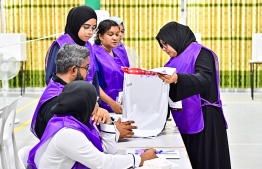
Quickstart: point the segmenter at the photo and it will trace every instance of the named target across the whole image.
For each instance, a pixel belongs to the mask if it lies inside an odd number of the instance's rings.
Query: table
[[[163,131],[158,137],[152,138],[135,138],[123,140],[122,141],[120,140],[117,144],[117,153],[120,154],[124,154],[126,153],[126,149],[135,148],[133,149],[142,148],[154,148],[175,149],[179,150],[180,155],[180,159],[167,159],[170,161],[175,163],[179,165],[178,167],[175,167],[175,169],[192,169],[192,167],[190,161],[188,157],[187,152],[185,147],[181,136],[178,130],[173,121],[167,121],[167,123],[166,127]]]
[[[251,97],[253,101],[254,97],[254,76],[255,66],[258,66],[256,68],[256,72],[258,67],[261,63],[262,65],[262,61],[257,61],[251,60],[249,61],[250,65],[250,78],[251,82],[250,80],[251,88]]]

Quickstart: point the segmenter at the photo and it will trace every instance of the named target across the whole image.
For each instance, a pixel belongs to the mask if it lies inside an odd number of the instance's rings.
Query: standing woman
[[[88,41],[97,31],[96,26],[97,28],[97,16],[94,10],[87,6],[77,6],[79,7],[72,8],[69,12],[67,18],[67,22],[65,28],[65,34],[61,36],[55,41],[51,45],[47,53],[45,61],[46,65],[45,64],[46,78],[46,84],[48,84],[53,75],[56,71],[56,67],[55,62],[57,55],[59,49],[66,43],[73,44],[77,44],[81,46],[84,46],[88,48],[90,52],[90,63],[89,67],[90,67],[89,73],[86,78],[86,80],[94,85],[97,91],[98,95],[103,100],[108,100],[109,97],[100,89],[98,79],[96,72],[96,65],[93,51],[91,43]],[[120,105],[116,102],[111,100],[110,105],[115,112],[120,112]],[[102,92],[100,96],[100,91]]]
[[[65,34],[60,37],[55,41],[53,42],[48,51],[45,60],[46,66],[45,64],[46,78],[46,84],[48,84],[53,75],[56,71],[56,66],[55,62],[57,57],[58,50],[66,43],[73,44],[77,44],[81,46],[84,46],[89,49],[90,53],[90,59],[88,75],[86,77],[86,81],[90,82],[95,86],[97,93],[101,100],[106,100],[111,97],[107,96],[103,91],[100,96],[100,89],[96,69],[96,65],[92,45],[88,41],[93,35],[93,34],[97,32],[97,16],[94,10],[87,6],[79,6],[74,8],[69,11],[65,28]],[[127,138],[132,137],[132,130],[135,126],[130,125],[134,122],[130,121],[123,123],[119,121],[116,125],[118,130],[120,131],[120,138]],[[110,104],[113,110],[121,112],[123,111],[120,111],[121,107],[117,102],[111,100]],[[103,114],[106,110],[99,107],[98,110],[98,114]],[[56,92],[56,97],[58,94]]]
[[[89,66],[90,68],[88,76],[86,77],[86,81],[93,83],[97,90],[98,93],[99,91],[99,87],[97,77],[95,74],[95,69],[94,56],[91,43],[87,41],[93,36],[93,34],[97,32],[96,26],[97,28],[97,16],[95,12],[91,7],[87,6],[79,6],[71,9],[68,14],[65,29],[65,34],[61,36],[55,41],[53,42],[48,51],[45,59],[46,83],[47,84],[48,84],[53,75],[56,71],[56,66],[55,62],[57,55],[59,49],[66,43],[73,44],[77,44],[81,46],[84,46],[88,48],[90,52],[90,64]]]
[[[97,70],[98,74],[99,84],[102,89],[102,91],[100,91],[102,100],[101,107],[107,109],[109,112],[122,113],[122,108],[120,104],[116,107],[110,105],[115,102],[120,92],[124,91],[123,90],[123,86],[124,74],[121,67],[129,67],[129,64],[127,56],[121,56],[117,53],[115,53],[114,48],[119,44],[120,38],[119,33],[120,35],[120,29],[117,23],[111,20],[105,20],[99,23],[98,29],[97,36],[95,40],[95,44],[93,46],[94,53],[97,60]],[[103,91],[110,97],[103,100]]]
[[[125,34],[125,29],[124,24],[121,18],[120,18],[116,16],[113,16],[109,18],[110,20],[114,21],[119,25],[120,31],[119,33],[120,39],[119,43],[113,50],[116,55],[120,57],[123,57],[124,59],[124,61],[126,61],[125,65],[129,65],[126,67],[129,67],[130,66],[129,61],[130,60],[124,58],[127,58],[128,58],[127,52],[125,47],[123,43],[122,42],[123,39]]]
[[[173,67],[177,69],[177,73],[175,73],[171,76],[165,75],[158,75],[162,80],[170,84],[170,91],[169,96],[173,102],[182,100],[183,111],[179,112],[172,109],[172,115],[178,128],[179,129],[188,153],[193,169],[231,169],[228,141],[226,129],[227,129],[227,123],[223,114],[222,103],[220,99],[219,80],[219,72],[218,59],[215,53],[211,50],[196,42],[196,38],[190,28],[175,22],[170,22],[161,28],[156,37],[160,46],[170,57],[169,61],[164,65],[167,67]]]

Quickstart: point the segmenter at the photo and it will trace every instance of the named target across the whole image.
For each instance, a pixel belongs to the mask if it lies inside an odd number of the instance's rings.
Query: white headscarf
[[[125,28],[124,24],[122,20],[122,19],[116,16],[112,16],[108,19],[115,21],[118,25],[122,24],[125,30]]]

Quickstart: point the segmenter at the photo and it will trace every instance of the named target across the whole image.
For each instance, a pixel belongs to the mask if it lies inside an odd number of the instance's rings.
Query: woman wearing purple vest
[[[96,26],[97,28],[97,16],[94,10],[91,8],[87,6],[77,6],[79,7],[72,8],[69,12],[67,18],[65,29],[65,34],[61,36],[55,41],[53,42],[48,51],[45,60],[46,82],[46,84],[48,84],[53,75],[56,71],[56,66],[55,62],[57,55],[59,49],[66,43],[73,44],[77,44],[81,46],[84,46],[88,48],[90,52],[90,70],[88,75],[86,79],[87,81],[92,82],[95,87],[99,85],[98,84],[94,84],[97,80],[93,80],[95,75],[95,66],[93,53],[92,46],[88,41],[93,35],[97,31]],[[97,91],[99,91],[98,88]]]
[[[122,108],[120,104],[115,108],[110,104],[115,102],[120,92],[124,91],[123,90],[123,86],[124,74],[121,67],[129,67],[129,63],[127,55],[123,55],[115,52],[114,48],[119,44],[120,38],[119,34],[120,32],[119,25],[115,22],[111,20],[105,20],[99,23],[98,29],[97,36],[95,40],[95,44],[93,45],[93,49],[97,63],[97,70],[98,74],[99,84],[102,89],[109,97],[107,100],[102,100],[101,107],[107,109],[109,112],[122,113]],[[101,98],[103,93],[101,92]]]
[[[97,31],[96,26],[97,28],[97,16],[94,10],[87,6],[77,6],[79,7],[72,8],[69,12],[67,18],[65,29],[65,34],[61,36],[55,41],[51,45],[46,55],[45,61],[46,81],[47,86],[51,78],[55,76],[54,74],[56,71],[56,66],[55,62],[57,57],[58,51],[63,45],[67,43],[72,44],[77,44],[81,46],[85,46],[90,52],[90,66],[89,73],[86,78],[86,81],[90,82],[96,87],[97,93],[101,100],[105,101],[110,104],[113,110],[117,112],[121,112],[121,107],[118,103],[114,101],[102,91],[99,86],[98,78],[96,70],[96,60],[94,56],[92,45],[88,41]],[[120,124],[120,121],[118,121],[117,124],[119,130],[122,136],[120,136],[121,138],[128,137],[133,137],[132,130],[137,127],[130,125],[134,122],[128,122],[128,125]],[[99,109],[99,111],[106,111],[103,109]],[[100,89],[102,94],[100,95]],[[122,128],[127,126],[127,128]]]
[[[161,28],[156,37],[160,46],[170,57],[169,61],[164,65],[167,67],[174,67],[178,71],[171,76],[165,75],[158,75],[162,80],[170,84],[170,91],[169,96],[172,101],[177,101],[182,100],[183,111],[177,111],[170,109],[175,122],[179,129],[188,153],[193,169],[231,169],[228,141],[226,129],[227,129],[227,123],[224,116],[220,97],[219,82],[219,72],[218,59],[215,53],[211,50],[196,42],[196,39],[192,31],[188,27],[175,22],[170,22]]]
[[[116,22],[119,26],[120,30],[119,34],[120,38],[119,44],[113,49],[114,52],[117,56],[122,57],[125,59],[122,59],[126,62],[125,65],[127,65],[128,68],[130,66],[129,61],[130,60],[126,59],[127,57],[128,59],[128,57],[126,49],[123,43],[122,44],[123,37],[124,39],[125,29],[124,24],[121,18],[120,18],[116,16],[113,16],[109,18],[111,20]]]
[[[29,168],[35,169],[40,168],[53,169],[85,169],[90,168],[94,169],[98,168],[115,169],[125,169],[131,167],[137,167],[143,165],[143,162],[156,157],[154,148],[140,156],[131,154],[125,155],[114,155],[116,152],[116,142],[115,127],[108,115],[108,117],[105,124],[100,123],[100,129],[96,128],[91,119],[91,115],[98,107],[96,90],[92,85],[83,81],[73,81],[65,86],[62,92],[58,97],[57,102],[51,111],[54,115],[47,125],[43,136],[38,144],[30,151],[28,159]]]

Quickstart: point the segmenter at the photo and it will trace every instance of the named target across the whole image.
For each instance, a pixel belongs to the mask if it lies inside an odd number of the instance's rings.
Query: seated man
[[[55,105],[57,101],[57,97],[61,92],[66,84],[76,80],[84,80],[88,73],[89,67],[89,52],[87,48],[74,44],[65,44],[59,51],[57,56],[56,63],[56,72],[53,76],[41,97],[35,111],[31,124],[31,130],[35,136],[41,139],[45,129],[48,122],[53,116],[51,113],[51,108]],[[133,121],[121,122],[120,118],[115,124],[117,129],[120,133],[119,139],[126,138],[131,138],[134,134],[131,130],[138,127],[130,125],[135,122]],[[103,123],[108,115],[108,112],[104,109],[98,107],[98,110],[92,114],[93,121],[97,124],[99,124],[101,120]]]
[[[74,81],[64,86],[62,91],[57,97],[57,102],[50,111],[54,115],[50,120],[42,137],[38,144],[30,151],[28,158],[29,165],[25,168],[40,169],[89,169],[87,168],[96,169],[120,169],[135,168],[144,164],[144,161],[157,158],[155,149],[149,149],[140,155],[130,154],[122,155],[117,153],[116,130],[109,116],[105,119],[105,123],[100,123],[99,126],[100,130],[98,130],[96,125],[94,125],[90,117],[98,108],[96,88],[89,83],[82,81]]]

